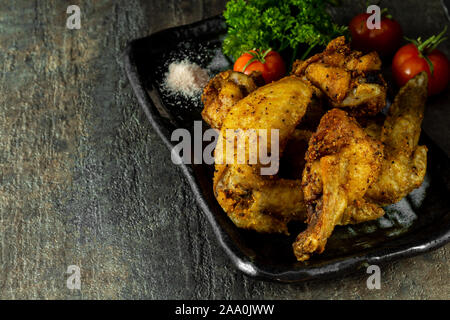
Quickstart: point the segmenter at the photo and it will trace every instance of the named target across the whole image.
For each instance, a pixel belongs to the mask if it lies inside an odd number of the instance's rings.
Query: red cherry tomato
[[[428,95],[434,95],[440,93],[445,89],[449,81],[449,61],[445,55],[439,50],[435,49],[426,55],[433,66],[433,74],[431,74],[430,66],[427,61],[419,51],[415,44],[411,43],[406,45],[399,49],[393,59],[392,70],[395,81],[400,86],[406,85],[407,81],[414,77],[419,73],[423,71],[427,72],[429,78],[428,87]]]
[[[385,17],[382,18],[380,22],[380,29],[369,29],[367,26],[367,20],[372,14],[363,13],[356,16],[350,22],[349,27],[352,38],[352,46],[354,49],[366,52],[377,51],[382,56],[387,56],[392,55],[399,46],[401,42],[403,34],[402,28],[398,22],[392,19]]]
[[[277,52],[272,50],[264,52],[256,51],[252,50],[241,55],[236,61],[233,69],[234,71],[243,72],[246,74],[250,74],[254,71],[260,71],[266,83],[269,83],[278,80],[286,74],[286,68],[284,62],[282,58]]]

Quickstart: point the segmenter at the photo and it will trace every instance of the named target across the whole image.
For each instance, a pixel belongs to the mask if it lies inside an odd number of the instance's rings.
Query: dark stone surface
[[[450,245],[428,254],[382,266],[382,289],[373,291],[366,289],[366,274],[357,274],[334,280],[310,282],[298,285],[283,285],[252,280],[237,272],[219,247],[208,223],[196,204],[190,189],[178,168],[170,162],[170,155],[141,112],[123,71],[121,54],[128,41],[171,26],[192,22],[222,12],[225,0],[156,1],[129,1],[122,3],[111,1],[22,1],[0,3],[0,173],[0,298],[70,298],[134,298],[138,299],[193,298],[362,299],[450,298]],[[385,3],[401,22],[409,36],[426,35],[440,31],[446,21],[437,1],[410,0]],[[426,117],[427,130],[437,141],[448,141],[449,108],[444,105]],[[69,4],[79,4],[82,14],[82,28],[78,31],[65,29],[66,9]],[[81,266],[82,291],[72,291],[66,288],[67,267],[73,264]],[[337,9],[343,22],[362,9],[362,1],[345,1],[344,7]],[[441,46],[449,54],[448,42]]]

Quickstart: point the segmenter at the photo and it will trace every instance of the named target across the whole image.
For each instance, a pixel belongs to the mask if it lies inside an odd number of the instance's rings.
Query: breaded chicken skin
[[[213,128],[220,129],[225,118],[232,106],[265,83],[260,72],[254,72],[250,75],[229,70],[217,74],[213,79],[212,78],[204,89],[202,96],[202,100],[204,107],[202,114],[203,119]]]
[[[234,223],[239,227],[267,233],[287,233],[287,224],[291,219],[304,220],[305,216],[305,208],[300,180],[289,180],[280,178],[276,175],[261,175],[261,169],[262,165],[259,161],[255,164],[249,163],[250,147],[258,143],[258,150],[263,142],[267,142],[267,150],[272,150],[272,140],[258,134],[258,140],[252,141],[240,136],[252,129],[278,130],[278,140],[280,155],[302,119],[312,98],[313,90],[308,83],[294,76],[290,76],[257,89],[232,107],[222,125],[215,152],[216,168],[214,176],[214,193],[219,203]],[[231,139],[230,134],[239,129],[235,148],[230,151],[233,159],[237,160],[237,151],[240,147],[245,150],[245,164],[226,163],[226,142]]]
[[[308,226],[306,230],[299,234],[293,245],[294,253],[300,262],[309,259],[311,254],[323,252],[328,239],[331,235],[336,225],[365,220],[365,216],[381,216],[384,210],[366,202],[363,198],[371,183],[377,179],[381,166],[383,154],[383,148],[380,142],[369,137],[354,119],[348,116],[346,112],[339,109],[332,109],[322,119],[316,132],[310,140],[306,157],[307,163],[304,170],[302,184],[308,217]]]
[[[369,116],[374,115],[381,111],[386,105],[386,90],[387,86],[383,78],[380,73],[381,67],[381,61],[377,53],[374,52],[364,55],[360,52],[351,50],[344,37],[340,37],[331,41],[323,52],[315,55],[305,61],[297,60],[294,64],[292,73],[306,79],[319,89],[327,97],[328,103],[332,107],[343,108],[351,115],[356,117]]]
[[[376,203],[382,205],[392,204],[398,202],[410,192],[421,185],[425,176],[427,165],[427,146],[418,146],[427,95],[428,76],[424,71],[409,81],[399,92],[389,110],[388,115],[381,130],[380,139],[385,146],[384,159],[380,175],[376,181],[369,187],[367,194],[367,198]]]

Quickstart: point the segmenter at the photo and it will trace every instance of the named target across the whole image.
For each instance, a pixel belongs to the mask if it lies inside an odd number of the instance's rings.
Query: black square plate
[[[276,235],[265,235],[240,229],[234,226],[217,202],[212,191],[213,167],[208,165],[180,165],[191,186],[199,205],[211,224],[220,244],[238,269],[250,276],[284,282],[296,282],[309,279],[329,277],[357,270],[370,264],[379,264],[396,259],[414,256],[437,248],[450,241],[450,171],[449,160],[445,153],[422,133],[421,144],[426,144],[429,149],[427,176],[422,187],[414,191],[398,204],[386,208],[386,215],[376,221],[355,225],[336,228],[323,254],[314,256],[307,262],[297,262],[292,252],[291,245],[298,233],[305,227],[301,223],[288,226],[292,236]],[[169,62],[188,56],[191,61],[209,69],[211,75],[229,67],[229,63],[221,53],[220,49],[225,29],[224,23],[221,17],[214,17],[194,24],[168,29],[144,38],[131,41],[125,52],[125,65],[127,74],[139,102],[152,125],[170,150],[177,142],[171,142],[172,131],[178,128],[192,129],[194,120],[201,120],[201,104],[199,99],[190,100],[180,96],[168,94],[162,83]],[[208,126],[203,124],[204,129]]]

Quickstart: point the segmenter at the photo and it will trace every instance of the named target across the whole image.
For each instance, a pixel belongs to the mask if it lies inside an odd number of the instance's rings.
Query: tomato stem
[[[434,67],[428,56],[432,51],[436,49],[438,45],[448,38],[444,36],[447,30],[447,26],[445,26],[442,32],[437,35],[434,35],[423,42],[420,36],[416,39],[412,39],[405,37],[405,39],[415,45],[419,52],[419,56],[427,61],[430,69],[431,75],[433,75]]]
[[[245,72],[245,71],[250,64],[257,60],[257,59],[254,55],[245,65],[242,71],[244,74]]]
[[[252,56],[252,57],[245,65],[242,71],[242,72],[246,72],[245,71],[249,65],[255,61],[259,61],[264,64],[265,64],[265,59],[268,54],[272,51],[272,48],[270,48],[263,52],[262,51],[258,49],[254,49],[251,51],[246,52]]]
[[[434,73],[434,66],[430,59],[429,60],[428,56],[424,55],[426,56],[423,56],[423,57],[426,61],[429,67],[431,75],[435,74]]]
[[[426,55],[430,53],[441,43],[447,39],[444,35],[445,34],[447,30],[447,26],[445,26],[442,32],[436,36],[436,35],[431,36],[431,37],[424,41],[422,41],[421,37],[420,37],[416,39],[412,39],[405,37],[406,40],[412,43],[416,46],[420,53],[424,54]]]

